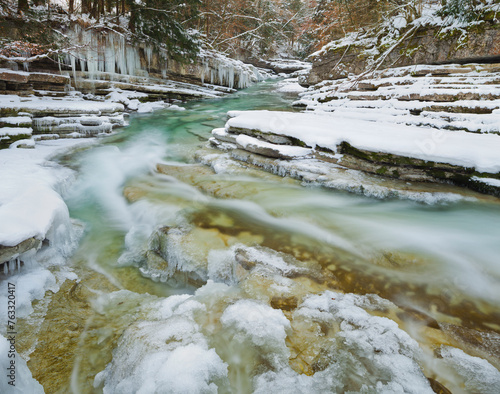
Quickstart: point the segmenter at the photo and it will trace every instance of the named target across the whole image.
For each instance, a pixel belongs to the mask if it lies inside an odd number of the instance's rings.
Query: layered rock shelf
[[[500,196],[500,161],[497,156],[500,149],[500,92],[498,84],[500,67],[496,65],[466,65],[432,66],[394,68],[367,76],[321,83],[303,93],[295,105],[306,109],[307,113],[294,113],[259,111],[229,113],[230,118],[224,129],[214,129],[211,144],[230,151],[233,158],[251,163],[271,171],[336,188],[343,188],[338,168],[357,170],[377,176],[408,182],[446,183],[465,187],[483,193]],[[318,161],[324,163],[319,176],[317,166]]]
[[[172,103],[195,99],[218,98],[263,79],[263,75],[255,67],[227,57],[215,51],[201,49],[194,61],[188,59],[183,63],[170,59],[162,48],[156,48],[145,42],[134,42],[132,38],[110,27],[87,28],[76,22],[61,27],[61,32],[74,47],[52,56],[48,54],[36,56],[0,58],[0,150],[16,143],[15,147],[33,147],[33,137],[44,138],[91,137],[112,132],[114,128],[126,125],[123,112],[149,112],[163,108],[180,109]],[[5,33],[12,38],[22,34],[24,23]]]

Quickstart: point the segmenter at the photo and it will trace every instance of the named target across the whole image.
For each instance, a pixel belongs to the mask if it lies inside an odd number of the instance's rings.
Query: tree
[[[439,15],[446,17],[450,17],[462,22],[470,22],[478,18],[479,15],[476,9],[477,4],[478,5],[479,1],[475,0],[443,0],[443,4],[442,8],[439,12]]]
[[[184,27],[182,22],[195,16],[197,12],[197,7],[198,0],[143,0],[139,3],[134,0],[129,0],[128,4],[131,12],[129,23],[130,30],[138,36],[147,39],[153,40],[165,46],[171,58],[182,61],[192,57],[196,54],[199,48],[197,37]]]
[[[28,0],[18,0],[18,2],[17,13],[20,14],[23,12],[27,11],[29,9]]]

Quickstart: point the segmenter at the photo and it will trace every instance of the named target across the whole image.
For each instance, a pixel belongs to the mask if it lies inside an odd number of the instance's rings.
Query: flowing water
[[[290,110],[291,98],[273,92],[274,84],[267,81],[223,99],[187,103],[184,110],[132,116],[130,127],[90,148],[61,157],[60,162],[77,170],[78,177],[65,196],[71,215],[85,225],[85,234],[70,266],[81,278],[60,291],[68,298],[52,299],[52,325],[45,330],[75,333],[64,344],[40,346],[28,363],[36,378],[55,392],[163,392],[290,392],[426,392],[447,387],[454,392],[494,392],[500,361],[500,205],[492,199],[430,205],[398,200],[381,200],[301,185],[297,180],[279,177],[233,160],[223,152],[207,147],[211,129],[224,126],[227,110],[264,109]],[[220,154],[215,171],[194,159]],[[58,376],[46,375],[50,368],[58,370]],[[44,365],[48,353],[56,359]]]

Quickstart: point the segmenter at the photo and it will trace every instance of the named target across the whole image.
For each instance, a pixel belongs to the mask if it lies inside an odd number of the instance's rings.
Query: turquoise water
[[[471,329],[500,331],[500,263],[500,206],[495,200],[480,200],[431,205],[408,201],[373,199],[343,192],[301,186],[298,181],[269,174],[228,159],[224,168],[216,173],[197,163],[195,157],[224,154],[207,146],[212,128],[223,127],[229,110],[266,109],[289,110],[293,98],[274,93],[274,82],[266,82],[224,98],[183,104],[185,111],[163,111],[147,115],[132,115],[128,128],[113,136],[101,140],[93,148],[73,154],[69,159],[78,172],[78,178],[65,197],[72,217],[84,223],[86,232],[72,263],[79,268],[101,273],[117,288],[164,297],[176,294],[193,294],[199,285],[188,280],[153,281],[149,278],[154,272],[146,256],[151,247],[151,234],[161,227],[184,230],[177,255],[180,271],[187,260],[195,267],[199,258],[200,272],[210,251],[228,248],[237,242],[249,247],[260,246],[297,258],[306,270],[328,272],[330,283],[319,280],[312,281],[307,291],[318,292],[331,288],[363,294],[374,292],[404,308],[412,308],[441,322],[464,324]],[[155,170],[158,163],[166,164],[164,175]],[[423,336],[418,339],[427,345],[436,339]],[[247,292],[258,298],[258,286]],[[243,387],[249,388],[247,376]]]

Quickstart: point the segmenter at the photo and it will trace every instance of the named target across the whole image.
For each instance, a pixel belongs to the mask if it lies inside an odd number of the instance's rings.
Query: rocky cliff
[[[344,39],[332,42],[310,57],[313,67],[307,78],[302,79],[301,83],[308,87],[324,80],[333,80],[346,77],[350,74],[358,74],[374,68],[382,69],[420,64],[483,63],[500,62],[500,12],[491,11],[485,14],[484,19],[466,26],[458,26],[454,25],[446,26],[433,20],[420,20],[415,22],[396,29],[392,26],[383,28],[379,31],[360,34],[352,34]]]

